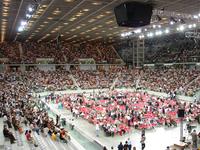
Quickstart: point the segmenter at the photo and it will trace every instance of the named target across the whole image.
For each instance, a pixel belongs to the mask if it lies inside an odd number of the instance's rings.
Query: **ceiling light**
[[[33,8],[31,7],[29,7],[28,10],[29,12],[33,12]]]
[[[194,24],[191,26],[195,28],[196,26],[196,24]]]
[[[64,0],[67,2],[73,2],[75,0]]]
[[[142,39],[144,38],[144,35],[140,35],[139,38]]]
[[[21,25],[18,29],[19,32],[22,32],[23,31],[23,27]]]
[[[175,23],[172,21],[170,21],[170,25],[173,25]]]
[[[151,32],[147,34],[147,37],[153,37],[153,33]]]
[[[182,25],[180,25],[179,30],[182,31],[186,28]]]
[[[189,29],[193,27],[194,26],[190,24],[189,26],[188,24],[188,27]]]
[[[30,14],[26,14],[26,16],[28,19],[32,17],[31,16]]]
[[[101,5],[103,3],[99,2],[94,2],[91,4],[96,5]]]
[[[121,37],[126,37],[132,35],[132,32],[125,32],[127,33],[123,33],[122,32]]]
[[[156,30],[155,35],[161,35],[162,33],[162,31],[157,31]]]
[[[167,35],[169,33],[169,29],[166,29],[165,32]]]
[[[83,11],[88,12],[90,10],[88,9],[83,9]]]
[[[172,25],[177,22],[173,17],[170,17],[170,24]]]
[[[198,16],[196,15],[193,16],[194,19],[198,19]]]
[[[25,21],[21,21],[21,25],[23,26],[27,25],[27,22]]]
[[[133,32],[137,33],[141,33],[141,29],[138,29]]]

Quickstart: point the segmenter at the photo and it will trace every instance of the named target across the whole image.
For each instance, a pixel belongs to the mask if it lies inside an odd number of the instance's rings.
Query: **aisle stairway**
[[[73,82],[74,86],[76,86],[78,90],[81,90],[80,86],[77,84],[76,80],[71,73],[69,76]]]
[[[51,136],[43,137],[42,135],[38,135],[36,132],[32,132],[32,135],[36,142],[38,146],[36,147],[32,144],[28,142],[27,141],[25,136],[24,133],[20,134],[19,132],[14,130],[15,129],[11,129],[11,130],[14,135],[16,139],[16,143],[12,144],[11,145],[9,140],[4,138],[3,134],[1,131],[0,140],[0,150],[76,150],[76,149],[72,147],[69,143],[67,144],[60,141],[52,141],[50,137]],[[0,129],[2,132],[3,128],[3,120],[4,119],[0,118]],[[27,127],[23,126],[24,131],[29,128],[27,128]]]

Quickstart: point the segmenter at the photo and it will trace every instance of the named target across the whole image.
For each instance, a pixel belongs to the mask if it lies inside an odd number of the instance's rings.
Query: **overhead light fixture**
[[[172,21],[170,21],[170,25],[173,25],[175,23]]]
[[[21,25],[24,26],[28,25],[27,24],[27,22],[25,21],[21,21]]]
[[[177,29],[177,31],[182,31],[186,28],[182,25],[180,25]]]
[[[30,14],[26,14],[26,16],[29,20],[31,17],[31,15]]]
[[[172,25],[177,22],[173,17],[170,17],[170,25]]]
[[[29,7],[28,10],[29,12],[33,12],[33,8],[31,7]]]
[[[189,25],[188,26],[189,30],[190,29],[194,26],[191,24]]]
[[[126,37],[132,35],[132,32],[125,32],[127,33],[123,33],[122,32],[121,37]]]
[[[165,32],[167,34],[170,32],[169,29],[166,29]]]
[[[23,27],[21,25],[18,29],[19,32],[22,32],[23,31]]]
[[[198,19],[198,16],[196,15],[193,16],[194,19]]]
[[[162,31],[158,30],[160,31],[156,31],[155,34],[156,35],[162,35]]]
[[[136,29],[138,30],[133,31],[138,34],[139,33],[141,33],[141,29]]]
[[[142,39],[146,36],[143,35],[140,35],[139,38]]]
[[[147,37],[153,37],[154,34],[151,32],[150,31],[147,35]]]

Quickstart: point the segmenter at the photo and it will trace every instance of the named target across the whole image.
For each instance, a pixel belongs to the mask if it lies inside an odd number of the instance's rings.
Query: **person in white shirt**
[[[6,124],[8,119],[6,115],[5,116],[4,114],[3,119],[4,124]]]
[[[130,138],[128,138],[128,149],[131,150],[132,148],[132,144]]]
[[[99,137],[99,129],[100,131],[99,123],[97,123],[96,126],[96,136]]]

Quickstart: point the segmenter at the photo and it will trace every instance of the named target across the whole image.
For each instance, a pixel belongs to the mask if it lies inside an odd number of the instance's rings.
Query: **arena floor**
[[[110,137],[106,137],[103,132],[103,130],[100,134],[100,137],[96,137],[95,130],[95,126],[89,123],[85,120],[81,118],[80,118],[73,120],[73,123],[78,130],[83,134],[89,138],[106,147],[109,148],[112,146],[114,146],[116,150],[117,145],[121,142],[123,142],[123,143],[129,138],[131,139],[133,146],[135,146],[138,150],[141,149],[140,140],[141,135],[141,131],[133,129],[132,129],[131,133],[126,134],[122,136],[116,135],[118,136]],[[157,127],[153,129],[146,131],[146,149],[149,150],[165,150],[167,146],[170,146],[176,143],[179,143],[180,135],[180,127],[178,124],[178,127],[173,128]],[[71,113],[66,109],[64,107],[62,110],[58,108],[57,104],[49,104],[45,103],[50,107],[51,111],[61,115],[61,119],[63,116],[68,121],[70,121],[72,117]],[[191,138],[187,135],[187,131],[184,123],[184,136],[187,136],[185,137],[189,139]],[[200,126],[198,124],[196,130],[198,131],[200,130]],[[87,149],[90,150],[89,146]]]

